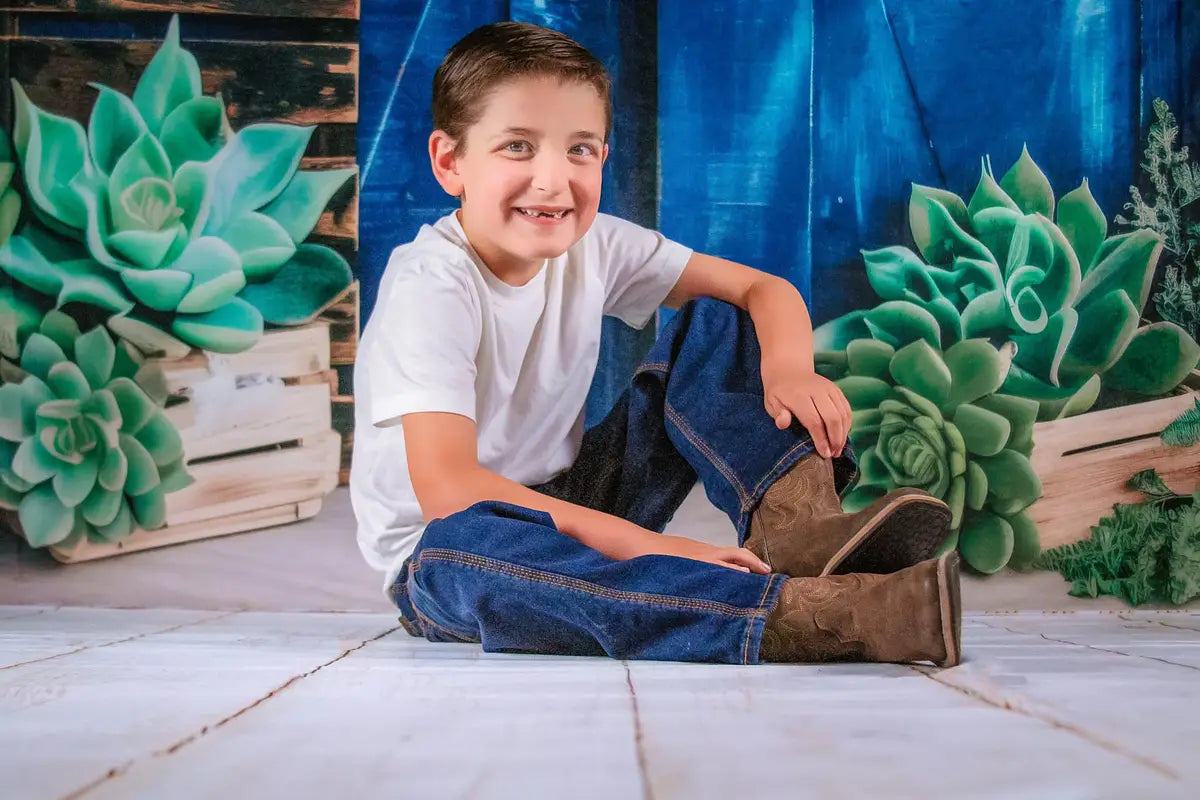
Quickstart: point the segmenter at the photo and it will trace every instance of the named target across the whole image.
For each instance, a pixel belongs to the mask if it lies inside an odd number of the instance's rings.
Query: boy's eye
[[[514,141],[505,145],[505,151],[513,153],[525,153],[530,152],[531,149],[529,143],[524,141]]]
[[[594,155],[596,151],[593,145],[581,143],[575,145],[571,148],[571,152],[576,155],[589,156]]]

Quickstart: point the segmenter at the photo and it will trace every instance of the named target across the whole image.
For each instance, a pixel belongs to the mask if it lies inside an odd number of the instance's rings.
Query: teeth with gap
[[[543,212],[521,208],[519,211],[527,216],[534,217],[546,217],[560,219],[567,213],[566,210],[558,212]]]

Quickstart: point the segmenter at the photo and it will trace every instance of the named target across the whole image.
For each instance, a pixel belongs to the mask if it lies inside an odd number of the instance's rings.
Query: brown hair
[[[508,21],[489,24],[476,29],[457,42],[449,51],[436,71],[433,80],[432,112],[434,128],[444,130],[457,144],[456,149],[462,151],[466,130],[480,118],[487,95],[504,81],[523,76],[547,76],[591,84],[597,91],[605,106],[607,140],[612,128],[611,79],[603,65],[591,52],[565,34],[532,24]]]

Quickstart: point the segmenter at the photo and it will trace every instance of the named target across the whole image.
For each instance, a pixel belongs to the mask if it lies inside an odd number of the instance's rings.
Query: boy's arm
[[[744,548],[715,546],[681,537],[669,536],[648,530],[620,518],[544,495],[478,465],[476,427],[471,419],[457,414],[428,412],[408,414],[402,417],[409,472],[423,516],[427,521],[448,516],[483,500],[501,501],[549,513],[559,531],[618,561],[649,554],[671,555],[718,564],[748,572],[769,573],[769,567]]]
[[[664,302],[667,307],[678,308],[691,299],[707,296],[726,301],[748,312],[753,321],[760,346],[765,409],[781,430],[789,426],[792,414],[809,432],[819,453],[826,458],[841,454],[851,426],[851,408],[843,393],[830,381],[815,373],[813,333],[809,312],[800,292],[788,281],[737,263],[696,252],[690,257],[678,281]]]

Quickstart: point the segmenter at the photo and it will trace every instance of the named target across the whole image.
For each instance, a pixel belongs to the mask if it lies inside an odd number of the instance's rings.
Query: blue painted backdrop
[[[615,129],[601,209],[653,227],[689,246],[786,276],[804,293],[817,324],[873,300],[858,253],[862,249],[909,242],[905,212],[911,181],[969,194],[978,180],[981,156],[990,155],[998,177],[1027,146],[1060,195],[1085,178],[1109,220],[1121,209],[1135,180],[1153,97],[1163,97],[1179,117],[1187,140],[1200,132],[1200,79],[1200,18],[1196,0],[807,0],[725,3],[720,13],[688,0],[363,0],[361,27],[361,264],[364,310],[370,309],[389,250],[453,207],[430,174],[425,149],[432,75],[446,50],[467,31],[487,22],[510,18],[547,25],[572,35],[602,59],[615,76]],[[610,320],[588,415],[593,422],[615,399],[652,331],[638,333]]]

